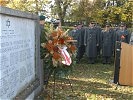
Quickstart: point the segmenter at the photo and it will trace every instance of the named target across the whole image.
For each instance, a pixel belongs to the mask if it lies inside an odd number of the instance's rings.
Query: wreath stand
[[[54,67],[52,74],[53,72],[53,83],[54,81],[53,86],[53,99],[55,99],[55,95],[56,87],[56,77],[58,70],[59,69],[55,67],[55,69]],[[72,84],[70,80],[68,75],[65,74],[67,73],[64,74],[68,81],[71,89],[72,93],[74,92],[73,89]],[[62,82],[61,83],[62,85]],[[47,85],[48,85],[48,84],[47,83]]]

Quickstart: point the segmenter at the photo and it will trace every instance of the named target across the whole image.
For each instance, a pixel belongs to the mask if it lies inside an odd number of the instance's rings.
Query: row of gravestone
[[[7,99],[19,99],[17,100],[24,99],[32,99],[42,90],[43,86],[43,80],[42,82],[43,77],[42,72],[43,74],[40,64],[40,37],[40,30],[38,22],[38,16],[24,12],[19,11],[0,6],[0,100]]]

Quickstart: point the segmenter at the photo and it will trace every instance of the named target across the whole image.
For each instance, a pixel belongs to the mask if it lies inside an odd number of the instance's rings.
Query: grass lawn
[[[86,64],[88,63],[84,60],[86,59],[82,59],[81,63],[75,65],[72,71],[69,75],[70,82],[72,83],[73,93],[72,91],[69,82],[67,78],[60,78],[56,79],[55,87],[55,91],[54,100],[133,100],[133,87],[129,86],[118,86],[117,88],[117,85],[110,82],[113,78],[114,72],[114,67],[113,63],[110,65],[104,65],[99,62],[95,64]],[[35,100],[53,100],[53,86],[54,88],[53,79],[51,76],[50,81],[48,87],[39,95],[41,96],[36,97]]]

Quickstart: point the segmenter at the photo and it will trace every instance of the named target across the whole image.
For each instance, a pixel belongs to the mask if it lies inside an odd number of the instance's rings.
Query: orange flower
[[[58,43],[60,44],[64,44],[65,42],[64,38],[59,38]]]
[[[60,37],[64,32],[59,28],[57,32]]]
[[[67,39],[68,40],[73,40],[73,37],[68,36]]]
[[[53,44],[58,44],[58,39],[53,39]]]
[[[53,51],[58,52],[59,48],[56,46],[54,46]]]
[[[73,52],[75,52],[76,48],[76,46],[72,45],[71,45],[69,49]]]
[[[54,37],[58,36],[57,32],[55,31],[54,30],[51,34],[52,37]]]
[[[52,43],[47,43],[45,47],[46,47],[47,50],[51,52],[53,50],[54,46]]]
[[[57,60],[56,61],[60,59],[61,57],[59,53],[55,52],[54,51],[53,58],[53,59]]]

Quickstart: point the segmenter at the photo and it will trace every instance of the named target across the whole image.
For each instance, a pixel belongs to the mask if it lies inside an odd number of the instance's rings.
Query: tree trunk
[[[64,24],[64,18],[60,17],[61,26],[65,25]]]
[[[36,12],[35,12],[38,16],[38,10],[39,12],[38,7],[38,2],[39,1],[35,0],[36,8]]]

